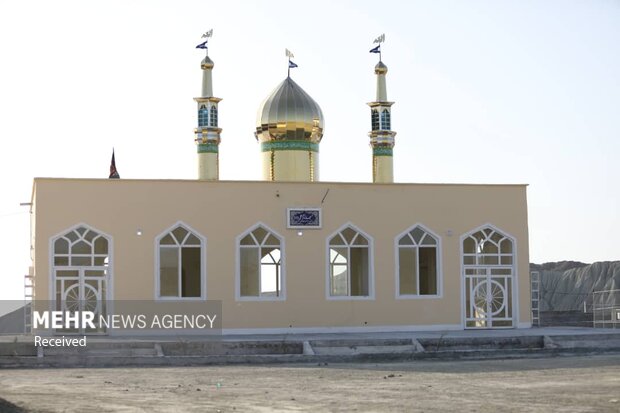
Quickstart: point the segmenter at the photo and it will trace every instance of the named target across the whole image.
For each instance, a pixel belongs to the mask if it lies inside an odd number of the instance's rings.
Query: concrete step
[[[315,355],[346,355],[369,354],[379,354],[402,353],[412,353],[417,351],[416,346],[411,344],[409,345],[380,346],[342,346],[330,347],[326,346],[313,348]]]
[[[552,335],[546,337],[547,343],[546,341],[547,347],[552,347],[572,349],[587,348],[597,348],[620,349],[620,333],[616,334],[599,334],[577,335],[567,335],[559,336]]]
[[[412,345],[412,338],[390,339],[383,339],[379,338],[375,339],[369,339],[351,338],[349,339],[340,339],[318,340],[311,340],[310,343],[314,348],[321,347],[339,347],[362,346],[387,346]]]
[[[426,352],[457,351],[488,350],[500,350],[504,351],[508,350],[529,349],[540,349],[544,347],[544,340],[543,336],[515,336],[513,337],[489,337],[445,338],[421,338],[417,340],[423,347]]]
[[[546,357],[558,355],[620,353],[620,333],[603,333],[594,330],[581,335],[546,335],[450,337],[416,338],[414,333],[408,338],[325,338],[310,340],[288,338],[284,340],[204,339],[169,341],[156,339],[131,341],[102,338],[89,340],[86,347],[54,347],[38,348],[31,342],[0,342],[0,367],[39,366],[58,367],[148,365],[191,365],[216,364],[295,363],[378,362],[435,359],[440,360],[529,357]]]
[[[123,349],[102,349],[88,350],[82,353],[82,354],[86,356],[103,357],[140,357],[149,356],[153,357],[158,355],[157,350],[153,347],[149,348]]]
[[[163,355],[168,356],[198,356],[221,355],[266,355],[273,354],[277,355],[288,354],[303,354],[303,342],[299,341],[294,342],[274,341],[208,341],[204,342],[170,342],[160,343]]]
[[[216,341],[206,341],[204,342],[94,342],[88,342],[86,347],[43,347],[44,356],[69,355],[116,357],[135,356],[157,356],[188,357],[222,355],[254,355],[303,354],[303,342],[263,341],[240,341],[236,342]],[[36,348],[33,354],[36,355]]]
[[[5,343],[0,343],[0,357],[7,356],[37,356],[37,350],[34,344],[25,342],[7,342]]]
[[[320,355],[338,355],[342,356],[349,355],[372,354],[389,354],[400,353],[407,354],[423,350],[417,341],[413,339],[341,339],[339,340],[317,340],[309,341],[310,351],[307,347],[305,353]]]
[[[42,347],[42,352],[44,356],[60,356],[64,355],[99,356],[154,356],[158,354],[154,343],[128,342],[123,343],[113,342],[101,342],[93,343],[87,342],[86,347],[74,346],[65,347],[47,346]]]
[[[73,356],[25,357],[0,357],[0,368],[57,367],[67,368],[74,367],[117,367],[140,366],[182,366],[260,364],[315,363],[319,365],[325,365],[335,363],[358,363],[369,362],[376,363],[424,360],[471,360],[494,359],[529,358],[597,354],[620,354],[619,350],[601,349],[517,349],[508,351],[484,350],[432,352],[396,353],[341,355],[310,355],[296,354],[264,355],[230,355],[196,356],[144,357],[95,357]]]

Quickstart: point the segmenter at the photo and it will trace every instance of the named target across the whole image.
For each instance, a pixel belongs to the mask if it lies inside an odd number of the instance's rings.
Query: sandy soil
[[[546,412],[620,412],[620,355],[608,356],[536,359],[368,364],[292,365],[282,366],[234,366],[171,368],[0,370],[0,411],[27,412],[233,412],[363,411]]]

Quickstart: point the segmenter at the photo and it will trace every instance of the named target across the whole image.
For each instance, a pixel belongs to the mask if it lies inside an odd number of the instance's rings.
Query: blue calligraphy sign
[[[288,227],[291,228],[301,227],[306,228],[321,228],[321,209],[288,209]]]

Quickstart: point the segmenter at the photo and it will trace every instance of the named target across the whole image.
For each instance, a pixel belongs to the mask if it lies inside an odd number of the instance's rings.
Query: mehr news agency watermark
[[[218,314],[214,313],[186,314],[108,314],[104,315],[89,311],[33,311],[32,320],[34,330],[40,329],[62,331],[89,331],[93,332],[105,330],[148,330],[156,334],[166,330],[173,330],[186,332],[190,330],[197,330],[206,331],[218,329]],[[76,337],[76,336],[47,337],[39,335],[34,335],[34,344],[38,347],[85,347],[87,343],[87,336]]]

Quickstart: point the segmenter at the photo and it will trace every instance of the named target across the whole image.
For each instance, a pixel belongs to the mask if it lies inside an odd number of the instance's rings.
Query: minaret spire
[[[386,77],[388,69],[386,65],[381,60],[381,43],[385,41],[385,35],[383,34],[373,41],[380,44],[369,51],[372,53],[379,53],[380,59],[374,70],[377,77],[376,88],[376,101],[368,103],[371,109],[371,132],[368,134],[373,153],[372,158],[373,183],[393,183],[393,150],[396,132],[391,130],[391,107],[394,103],[387,100]]]
[[[212,70],[214,66],[214,62],[208,57],[208,41],[213,33],[212,29],[201,36],[207,39],[195,47],[206,50],[206,55],[201,64],[201,68],[203,72],[201,97],[193,98],[197,102],[198,110],[198,126],[195,130],[195,141],[197,145],[198,161],[198,179],[203,180],[219,180],[219,150],[220,136],[222,129],[218,127],[218,104],[222,99],[213,96]]]

